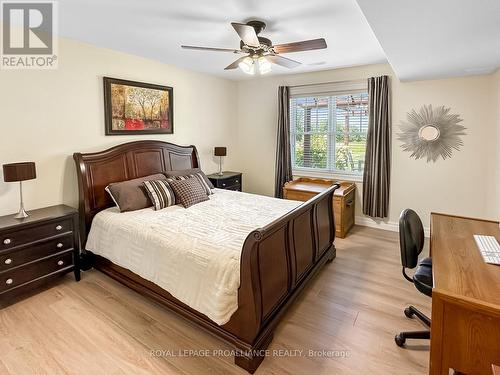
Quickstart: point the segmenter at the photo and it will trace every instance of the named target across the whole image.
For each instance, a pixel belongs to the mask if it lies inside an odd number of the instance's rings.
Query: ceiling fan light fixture
[[[272,64],[263,56],[262,56],[257,59],[257,60],[259,71],[259,73],[262,75],[271,72],[272,68]]]
[[[247,57],[241,61],[238,65],[241,70],[245,73],[250,75],[254,75],[255,73],[255,66],[254,59],[251,58],[251,57]]]
[[[318,50],[328,48],[324,38],[320,38],[314,39],[275,45],[270,39],[258,35],[265,29],[266,25],[264,22],[257,20],[251,20],[245,23],[231,22],[232,26],[240,38],[240,49],[192,46],[190,45],[181,45],[182,49],[211,51],[218,52],[228,52],[247,55],[237,59],[223,69],[226,70],[233,70],[239,68],[246,74],[253,75],[258,74],[262,75],[271,72],[273,63],[286,68],[291,69],[301,66],[300,62],[281,56],[281,54],[295,52]]]

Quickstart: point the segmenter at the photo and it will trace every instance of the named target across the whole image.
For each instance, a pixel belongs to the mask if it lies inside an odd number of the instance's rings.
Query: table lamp
[[[214,154],[215,156],[219,156],[219,170],[218,175],[221,176],[223,175],[222,168],[222,157],[226,156],[227,154],[227,148],[225,147],[215,147],[214,150]]]
[[[13,217],[20,220],[29,216],[24,208],[22,186],[22,181],[30,180],[36,178],[36,170],[34,162],[23,162],[19,163],[5,164],[3,166],[4,182],[19,182],[20,186],[20,208],[18,213]]]

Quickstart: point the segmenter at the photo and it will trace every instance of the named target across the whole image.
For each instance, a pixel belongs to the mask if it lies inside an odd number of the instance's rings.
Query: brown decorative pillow
[[[172,180],[169,182],[170,186],[175,193],[176,201],[181,204],[186,208],[198,203],[209,200],[208,196],[196,177],[192,177],[187,179],[179,180]]]
[[[130,180],[119,182],[109,184],[105,189],[109,194],[121,212],[133,211],[149,207],[153,205],[142,183],[147,180],[163,180],[167,178],[162,174],[155,174],[152,175]]]
[[[205,174],[200,168],[194,168],[190,169],[173,171],[169,171],[165,172],[165,174],[168,178],[172,178],[179,179],[176,177],[195,175],[200,175],[205,183],[207,185],[208,189],[214,189],[214,186]],[[207,194],[211,194],[213,192],[211,192]]]

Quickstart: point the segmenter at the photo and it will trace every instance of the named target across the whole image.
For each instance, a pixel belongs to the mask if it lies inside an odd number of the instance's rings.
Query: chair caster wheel
[[[412,317],[413,319],[414,314],[410,308],[408,307],[404,309],[404,313],[406,317],[411,319]]]
[[[406,339],[400,334],[397,334],[395,337],[395,342],[399,347],[403,347],[405,343]]]

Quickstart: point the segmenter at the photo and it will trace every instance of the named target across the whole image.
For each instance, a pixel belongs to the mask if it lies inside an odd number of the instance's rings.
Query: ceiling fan
[[[240,49],[217,48],[182,45],[181,47],[185,49],[224,52],[229,52],[237,54],[246,54],[226,67],[225,70],[231,70],[239,67],[243,72],[254,75],[257,70],[261,75],[270,72],[273,63],[290,69],[294,68],[302,64],[299,62],[279,55],[286,53],[323,49],[328,48],[324,38],[274,45],[269,39],[258,35],[264,30],[266,25],[263,21],[253,20],[245,24],[233,22],[231,24],[241,39],[240,44]]]

